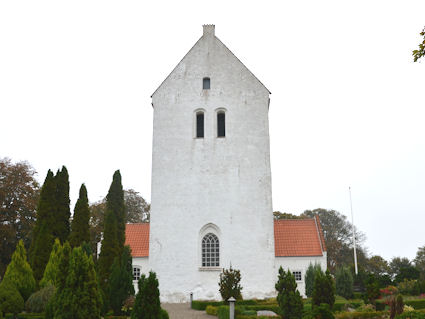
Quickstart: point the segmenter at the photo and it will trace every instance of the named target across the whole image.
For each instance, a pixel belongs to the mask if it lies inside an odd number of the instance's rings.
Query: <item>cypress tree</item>
[[[20,240],[17,246],[15,251],[12,256],[12,259],[6,270],[3,281],[9,281],[14,284],[24,300],[27,300],[32,293],[35,289],[36,283],[33,274],[33,272],[28,262],[27,263],[26,251],[22,240]]]
[[[30,264],[33,270],[36,281],[39,281],[43,275],[44,269],[48,261],[54,238],[51,234],[51,228],[54,222],[53,217],[55,209],[55,183],[54,176],[51,170],[48,170],[47,176],[41,189],[39,201],[37,207],[37,218],[33,233],[33,236],[29,252],[29,256]]]
[[[138,284],[139,290],[137,294],[133,311],[131,315],[131,319],[156,319],[160,318],[161,314],[160,300],[159,297],[160,295],[158,287],[159,286],[157,278],[155,273],[151,271],[147,279],[144,274],[141,277]]]
[[[125,236],[125,222],[124,193],[122,188],[120,172],[116,171],[114,174],[112,183],[107,196],[107,207],[105,215],[104,230],[101,251],[99,257],[98,264],[100,285],[105,296],[108,296],[108,282],[111,272],[111,267],[116,257],[120,258],[124,246]]]
[[[54,314],[54,319],[100,319],[100,314],[101,302],[93,259],[84,252],[81,247],[73,248],[69,261],[68,275],[64,286],[58,289],[58,293],[55,299]]]
[[[330,309],[332,309],[335,302],[335,286],[334,281],[328,269],[325,274],[320,270],[317,270],[315,276],[315,280],[312,299],[313,306],[319,306],[323,303],[328,304]]]
[[[283,315],[283,319],[301,319],[303,311],[303,305],[302,298],[298,290],[294,275],[288,270],[286,273],[281,266],[279,270],[278,282],[276,283],[275,287],[278,293],[277,299],[278,303]]]
[[[89,221],[90,217],[89,202],[88,204],[87,190],[84,184],[82,184],[79,193],[79,197],[75,205],[74,214],[72,222],[71,233],[69,239],[70,245],[73,247],[81,246],[83,242],[89,243],[90,241]]]
[[[55,177],[55,203],[54,222],[52,230],[54,238],[59,238],[62,244],[68,239],[70,230],[70,226],[69,221],[70,217],[70,213],[69,182],[69,177],[68,172],[65,166],[62,166],[62,170],[58,171]]]
[[[320,264],[315,263],[314,266],[310,263],[308,268],[306,272],[305,279],[305,293],[307,297],[311,297],[313,293],[314,282],[315,280],[315,275],[316,271],[321,271],[321,269]]]
[[[50,285],[57,286],[58,277],[59,275],[59,264],[62,257],[63,248],[61,244],[60,243],[59,239],[56,239],[51,252],[49,260],[47,264],[44,272],[43,277],[40,282],[40,287],[45,287]]]
[[[117,236],[118,245],[119,251],[120,256],[124,247],[125,239],[125,214],[124,193],[121,181],[120,170],[116,170],[113,176],[113,180],[111,184],[110,188],[106,197],[106,206],[107,214],[110,210],[116,218]]]
[[[349,269],[345,267],[342,267],[337,269],[335,277],[336,285],[336,291],[337,295],[341,296],[347,299],[348,299],[352,298],[353,294],[353,277],[351,273],[350,269]]]
[[[120,260],[116,257],[112,266],[111,275],[109,279],[109,303],[115,315],[122,315],[122,307],[124,302],[129,296],[134,294],[134,289],[132,281],[133,280],[132,269],[132,259],[129,246],[125,246]]]

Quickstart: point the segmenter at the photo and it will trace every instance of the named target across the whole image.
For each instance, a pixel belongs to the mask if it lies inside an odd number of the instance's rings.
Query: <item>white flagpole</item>
[[[358,273],[357,259],[356,248],[355,231],[354,223],[353,212],[352,206],[351,191],[351,187],[349,187],[350,203],[351,212],[352,220],[352,234],[353,238],[354,254],[355,272],[356,276]]]

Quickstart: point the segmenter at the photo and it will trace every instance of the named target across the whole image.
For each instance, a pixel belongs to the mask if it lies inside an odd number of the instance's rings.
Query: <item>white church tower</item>
[[[224,44],[216,37],[214,25],[203,25],[203,35],[152,95],[152,103],[154,108],[151,216],[149,246],[149,268],[156,272],[159,280],[162,301],[177,302],[187,301],[192,291],[195,299],[220,299],[218,288],[219,275],[222,269],[232,267],[241,271],[244,298],[275,296],[274,285],[276,279],[270,162],[268,113],[270,92]]]

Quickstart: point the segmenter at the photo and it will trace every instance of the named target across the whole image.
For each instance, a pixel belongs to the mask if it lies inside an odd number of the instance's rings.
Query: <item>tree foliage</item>
[[[420,278],[423,280],[425,280],[425,246],[421,246],[423,247],[419,247],[414,260],[415,266],[418,270],[420,274]]]
[[[276,211],[274,212],[273,213],[274,219],[278,220],[281,219],[298,219],[302,218],[302,217],[289,213],[281,213],[280,211]]]
[[[310,263],[307,269],[305,276],[305,293],[307,297],[312,297],[314,286],[315,279],[315,275],[316,271],[321,271],[321,267],[320,264],[316,263],[314,265]]]
[[[79,193],[79,197],[76,203],[71,227],[71,231],[69,239],[70,245],[73,247],[81,246],[83,242],[90,243],[90,232],[89,225],[90,213],[88,199],[87,194],[87,190],[84,184],[82,184]]]
[[[335,302],[335,285],[333,279],[328,269],[325,274],[321,270],[317,270],[315,275],[315,279],[312,300],[313,306],[319,306],[322,304],[328,304],[331,310]]]
[[[226,301],[231,297],[235,298],[237,300],[242,300],[241,290],[243,289],[240,283],[241,279],[241,275],[240,270],[234,269],[230,266],[230,269],[225,269],[220,273],[220,277],[218,285],[219,285],[219,291],[221,295],[223,300]]]
[[[54,300],[54,319],[100,319],[101,302],[94,264],[91,256],[87,256],[81,247],[75,247],[72,251],[69,261],[68,275],[63,287],[58,288],[57,295]]]
[[[15,315],[22,311],[24,308],[24,301],[21,295],[16,287],[12,281],[4,279],[0,284],[0,313],[12,313]]]
[[[279,269],[278,282],[274,285],[278,293],[277,298],[278,303],[283,315],[283,319],[301,319],[303,311],[303,305],[302,298],[298,290],[294,275],[288,270],[286,273],[281,266]]]
[[[150,204],[137,192],[131,189],[124,190],[124,197],[125,209],[126,223],[142,223],[150,221]],[[97,243],[101,241],[101,235],[104,229],[104,222],[106,211],[106,198],[90,205],[90,209],[91,213],[90,218],[90,238],[92,250],[97,252]]]
[[[369,274],[365,282],[366,290],[365,298],[365,302],[372,304],[374,304],[376,299],[380,297],[379,283],[377,279],[373,274]]]
[[[403,257],[393,257],[390,262],[389,266],[390,270],[390,274],[394,280],[396,277],[400,272],[402,268],[410,268],[412,265],[411,261],[407,258]]]
[[[49,170],[41,190],[40,197],[37,207],[37,220],[34,229],[34,234],[31,245],[30,252],[30,262],[34,271],[34,275],[37,281],[41,279],[43,275],[45,267],[48,262],[54,239],[57,238],[63,243],[68,238],[69,232],[69,220],[70,216],[69,203],[69,178],[67,170],[63,165],[62,170],[58,170],[56,176]]]
[[[27,260],[26,251],[22,240],[20,240],[17,246],[15,251],[12,256],[12,259],[6,270],[3,281],[9,281],[14,284],[24,300],[27,300],[34,290],[36,285],[32,270]]]
[[[130,248],[129,246],[125,246],[120,260],[116,257],[112,266],[111,275],[109,279],[109,304],[113,311],[115,315],[122,315],[123,313],[122,308],[125,301],[129,296],[134,294],[132,267],[132,258]]]
[[[138,283],[138,293],[136,294],[136,298],[134,308],[131,315],[131,319],[157,319],[161,318],[160,295],[158,287],[159,286],[158,281],[154,272],[150,272],[147,279],[143,273]]]
[[[414,58],[414,62],[416,62],[425,55],[425,26],[424,28],[420,33],[420,35],[423,39],[419,46],[418,50],[413,50],[412,54]]]
[[[114,173],[112,182],[106,198],[106,208],[102,246],[98,261],[100,282],[103,292],[107,297],[108,293],[108,282],[111,272],[111,268],[115,258],[120,258],[124,248],[125,236],[125,215],[124,194],[121,181],[121,176],[119,170]]]
[[[323,231],[327,252],[328,269],[333,273],[335,272],[336,268],[353,264],[354,260],[353,255],[352,225],[344,215],[334,210],[328,210],[319,208],[319,209],[305,211],[300,217],[311,218],[318,214]],[[365,239],[365,235],[361,232],[355,229],[358,262],[362,264],[366,262],[366,253],[362,245]]]
[[[19,240],[23,240],[25,247],[29,247],[32,235],[32,230],[35,223],[36,213],[36,208],[39,195],[39,185],[35,178],[37,173],[29,163],[25,162],[12,163],[10,159],[6,158],[0,158],[0,234],[2,234],[0,242],[0,278],[4,274],[6,267],[10,262],[12,254]]]
[[[25,308],[27,312],[37,313],[41,313],[44,312],[49,302],[54,295],[56,291],[55,287],[53,285],[49,285],[32,294],[26,302],[25,304]]]
[[[390,272],[390,268],[387,261],[382,257],[378,255],[374,255],[367,260],[366,267],[367,271],[378,276],[381,276],[389,273]]]
[[[351,273],[350,269],[346,268],[347,267],[343,267],[336,270],[335,282],[336,284],[336,294],[343,297],[347,299],[349,299],[353,297],[353,277]]]
[[[50,285],[57,286],[57,283],[59,275],[59,264],[62,257],[63,249],[62,245],[60,243],[59,239],[56,239],[50,254],[49,260],[47,264],[42,278],[39,284],[42,288]]]

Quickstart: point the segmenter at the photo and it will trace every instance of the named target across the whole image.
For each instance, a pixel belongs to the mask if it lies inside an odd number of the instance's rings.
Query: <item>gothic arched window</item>
[[[196,113],[196,137],[199,138],[203,138],[204,136],[204,112],[200,111]]]
[[[202,267],[218,267],[219,265],[219,240],[217,236],[212,233],[208,233],[203,237],[202,242]]]
[[[225,115],[224,111],[221,111],[217,113],[217,137],[225,137]]]

